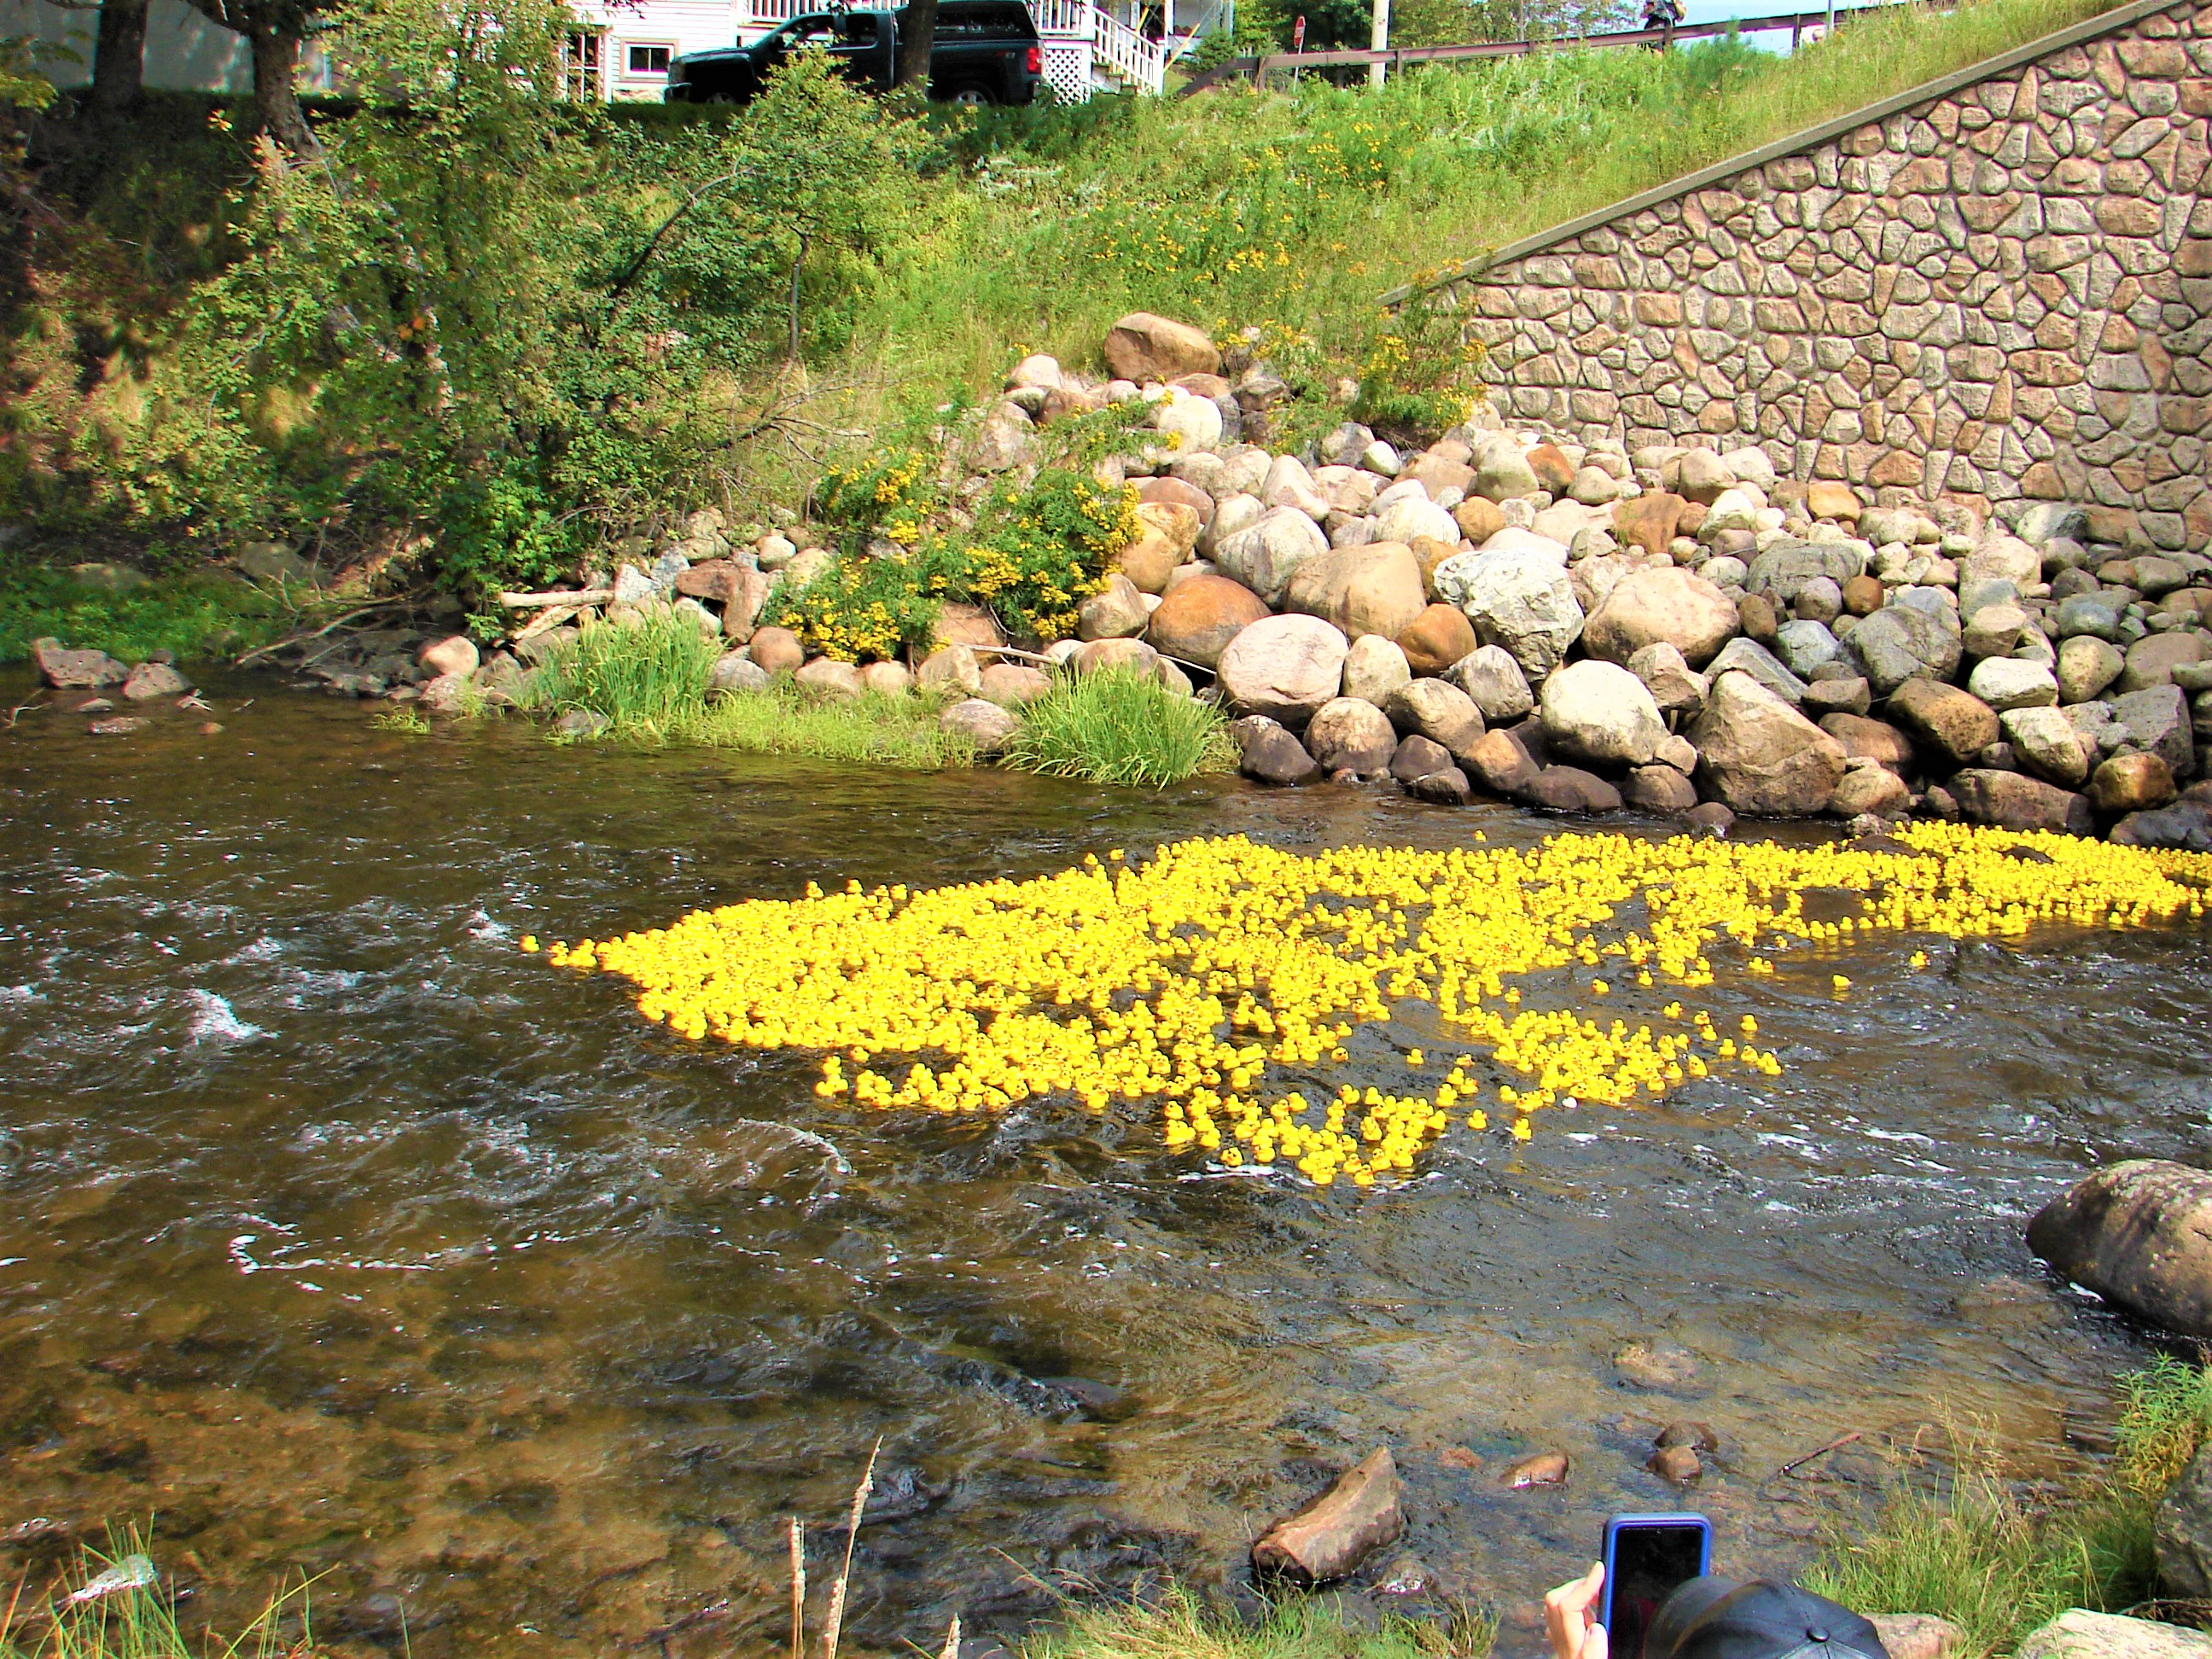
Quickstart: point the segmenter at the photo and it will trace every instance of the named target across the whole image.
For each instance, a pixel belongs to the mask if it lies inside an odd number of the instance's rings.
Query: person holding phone
[[[1790,1584],[1764,1579],[1739,1581],[1710,1576],[1705,1550],[1711,1528],[1699,1516],[1625,1516],[1607,1524],[1605,1554],[1583,1577],[1557,1587],[1545,1596],[1545,1624],[1555,1659],[1889,1659],[1872,1623],[1840,1605]],[[1694,1556],[1685,1535],[1701,1532]],[[1613,1562],[1616,1583],[1608,1593],[1607,1559]],[[1653,1581],[1674,1573],[1663,1586]]]

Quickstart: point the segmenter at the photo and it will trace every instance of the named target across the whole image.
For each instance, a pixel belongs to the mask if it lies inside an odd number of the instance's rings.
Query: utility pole
[[[1370,48],[1377,52],[1388,50],[1389,45],[1390,15],[1390,0],[1373,0]],[[1370,64],[1370,87],[1379,88],[1384,84],[1386,66],[1379,60]]]

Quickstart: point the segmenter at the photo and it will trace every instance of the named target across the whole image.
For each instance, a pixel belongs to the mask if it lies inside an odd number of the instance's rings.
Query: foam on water
[[[190,1030],[194,1042],[243,1042],[268,1035],[264,1030],[238,1018],[226,997],[194,988],[185,992],[194,1010]]]

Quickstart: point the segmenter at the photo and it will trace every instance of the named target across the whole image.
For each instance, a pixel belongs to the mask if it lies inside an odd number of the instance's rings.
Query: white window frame
[[[666,63],[659,70],[635,68],[630,61],[633,52],[659,51],[665,53],[670,64],[680,53],[675,41],[656,40],[624,40],[622,44],[622,74],[624,78],[644,81],[665,81],[670,71]]]

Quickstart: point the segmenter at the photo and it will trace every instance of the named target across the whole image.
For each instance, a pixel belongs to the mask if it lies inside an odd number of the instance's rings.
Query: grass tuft
[[[1170,692],[1152,678],[1110,671],[1063,681],[1022,710],[1021,725],[1004,759],[1008,767],[1056,776],[1081,778],[1099,783],[1161,788],[1199,774],[1232,769],[1237,758],[1226,718],[1216,706]]]
[[[769,690],[724,696],[677,723],[670,735],[677,740],[747,752],[803,757],[843,763],[925,769],[965,766],[975,759],[970,742],[939,726],[936,705],[916,695],[893,698],[871,691],[854,700],[817,701],[805,697],[787,682]]]
[[[100,650],[127,662],[140,662],[161,648],[188,662],[245,650],[280,639],[301,614],[276,595],[226,576],[211,574],[162,577],[137,587],[113,588],[42,566],[0,567],[0,664],[25,660],[32,641],[50,635],[75,648]]]
[[[1021,1659],[1482,1659],[1493,1647],[1497,1619],[1487,1611],[1468,1610],[1446,1625],[1385,1616],[1377,1628],[1365,1628],[1345,1618],[1331,1597],[1286,1596],[1257,1623],[1245,1624],[1232,1613],[1207,1607],[1188,1588],[1171,1584],[1150,1603],[1072,1605],[1064,1625],[1033,1634],[1020,1645]]]
[[[723,648],[720,641],[706,635],[690,616],[665,608],[644,611],[632,622],[591,623],[556,650],[525,679],[518,705],[556,714],[581,710],[605,717],[613,735],[665,740],[680,726],[696,720],[703,706],[708,679]]]
[[[156,1575],[143,1538],[135,1528],[112,1539],[106,1553],[87,1549],[43,1603],[27,1604],[19,1587],[13,1600],[0,1605],[0,1659],[313,1659],[316,1653],[305,1583],[271,1597],[257,1617],[233,1638],[208,1633],[198,1643],[187,1638],[179,1625],[173,1591]]]
[[[1964,1445],[1948,1480],[1900,1480],[1874,1528],[1862,1535],[1837,1534],[1802,1581],[1807,1587],[1863,1613],[1934,1613],[1960,1626],[1966,1637],[1960,1659],[2008,1652],[2029,1631],[2073,1607],[2118,1612],[2150,1597],[2156,1577],[2153,1529],[2159,1501],[2212,1434],[2212,1370],[2161,1356],[2151,1367],[2124,1378],[2115,1461],[2105,1477],[2087,1482],[2060,1504],[2038,1509],[2026,1504],[1998,1459],[1984,1445]]]

